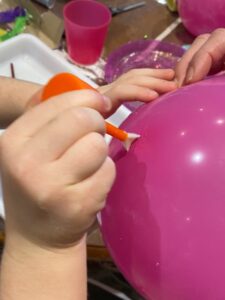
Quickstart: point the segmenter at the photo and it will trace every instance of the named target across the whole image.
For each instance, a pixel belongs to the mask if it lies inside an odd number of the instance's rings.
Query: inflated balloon
[[[216,28],[225,27],[225,20],[224,16],[225,6],[225,0],[178,0],[178,10],[181,18],[185,26],[193,35],[197,35],[210,32],[216,29]]]
[[[110,149],[110,154],[116,163],[117,171],[116,181],[108,198],[106,206],[100,217],[102,232],[108,248],[117,265],[127,279],[145,299],[162,300],[224,300],[225,296],[225,136],[225,76],[218,76],[196,84],[186,87],[164,96],[152,103],[141,107],[130,116],[124,123],[122,127],[128,131],[138,133],[142,136],[132,146],[128,153],[119,142],[113,140]]]

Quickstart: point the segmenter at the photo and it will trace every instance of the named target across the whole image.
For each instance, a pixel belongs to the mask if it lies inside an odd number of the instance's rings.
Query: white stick
[[[132,300],[132,299],[126,296],[126,295],[119,291],[111,287],[91,278],[88,278],[88,282],[100,288],[117,297],[120,299],[125,300]]]
[[[182,23],[181,18],[178,18],[170,25],[160,34],[155,38],[155,40],[161,41],[165,39],[177,26],[178,28],[178,25]]]

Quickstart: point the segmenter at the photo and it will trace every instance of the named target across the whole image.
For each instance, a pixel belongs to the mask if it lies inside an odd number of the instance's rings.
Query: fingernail
[[[178,80],[180,81],[177,81],[178,88],[182,87],[184,81],[182,80]]]
[[[179,81],[175,78],[174,77],[174,82],[176,86],[176,88],[180,87],[180,85]]]
[[[177,79],[176,76],[174,80],[176,83],[178,88],[182,87],[183,83],[184,83],[184,79],[186,78],[179,76]]]
[[[160,96],[159,95],[156,91],[150,91],[149,93],[150,97],[154,99]]]
[[[187,74],[184,81],[186,84],[190,83],[192,81],[194,73],[194,70],[191,66],[188,70]]]
[[[110,111],[112,107],[112,102],[110,98],[104,95],[103,94],[103,99],[104,107],[105,111]]]

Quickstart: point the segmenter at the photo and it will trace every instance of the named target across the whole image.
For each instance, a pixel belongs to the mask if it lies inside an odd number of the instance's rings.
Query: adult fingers
[[[203,34],[205,35],[200,35],[200,36],[196,38],[189,50],[185,53],[181,59],[177,64],[175,71],[175,76],[178,83],[178,86],[182,86],[186,77],[187,71],[190,63],[194,56],[205,43],[208,39],[210,35],[208,34]]]
[[[204,78],[210,71],[210,70],[214,68],[218,71],[224,69],[225,42],[225,29],[216,29],[213,33],[208,39],[195,54],[189,64],[186,74],[185,83],[192,83],[200,80]]]

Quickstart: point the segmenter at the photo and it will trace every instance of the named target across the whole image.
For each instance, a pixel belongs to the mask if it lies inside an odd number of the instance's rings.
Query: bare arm
[[[19,241],[15,239],[12,241],[7,241],[7,246],[4,252],[1,268],[1,283],[0,287],[2,300],[10,300],[14,299],[19,300],[55,300],[59,299],[76,300],[87,300],[87,290],[86,249],[85,240],[84,240],[75,246],[63,249],[56,249],[53,251],[49,249],[42,249],[39,247],[25,241]]]
[[[13,121],[23,113],[26,105],[30,98],[39,90],[41,86],[37,84],[24,81],[5,77],[0,77],[0,128],[5,128]]]

